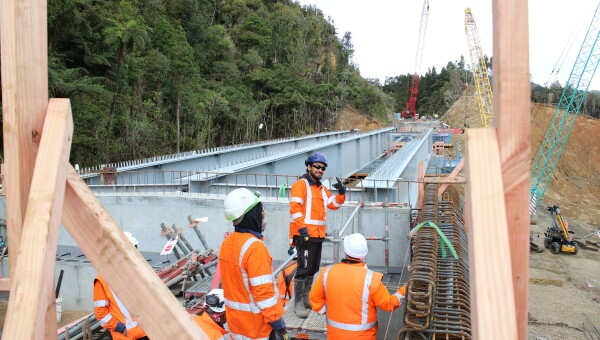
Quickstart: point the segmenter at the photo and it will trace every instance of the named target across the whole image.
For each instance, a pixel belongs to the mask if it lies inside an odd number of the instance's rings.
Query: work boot
[[[310,292],[312,287],[313,279],[314,281],[314,276],[307,276],[304,288],[304,292],[303,299],[304,307],[308,309],[312,309],[309,298]]]
[[[306,318],[309,312],[304,305],[305,285],[306,279],[302,279],[294,278],[294,292],[295,298],[294,307],[295,315],[300,318]]]

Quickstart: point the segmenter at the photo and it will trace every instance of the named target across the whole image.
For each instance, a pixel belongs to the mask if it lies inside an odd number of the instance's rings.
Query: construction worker
[[[266,246],[262,241],[266,223],[265,215],[259,197],[246,188],[240,188],[229,193],[224,202],[224,212],[227,219],[233,222],[234,230],[223,242],[220,249],[219,262],[222,279],[222,285],[225,295],[229,330],[233,339],[268,339],[269,337],[279,339],[288,339],[283,316],[284,312],[282,304],[278,297],[278,293],[272,270],[272,259]]]
[[[204,303],[205,311],[200,315],[193,316],[193,320],[199,325],[207,336],[212,340],[221,340],[228,339],[230,338],[223,336],[229,332],[224,329],[224,324],[226,323],[225,308],[225,297],[224,299],[223,289],[214,289],[206,294]]]
[[[281,272],[278,277],[278,287],[280,295],[280,298],[282,302],[283,306],[285,306],[292,296],[293,292],[293,279],[296,273],[297,269],[297,262],[292,262],[285,268]]]
[[[291,186],[290,211],[291,219],[289,236],[291,246],[287,252],[291,255],[295,245],[298,257],[297,273],[294,280],[295,292],[294,310],[297,317],[306,318],[310,309],[310,304],[308,297],[314,276],[319,271],[321,257],[322,245],[326,235],[326,209],[337,210],[344,203],[346,189],[338,177],[333,187],[338,189],[338,194],[333,196],[331,192],[320,183],[327,166],[327,160],[325,155],[321,153],[314,153],[305,161],[306,173],[296,182]]]
[[[310,300],[313,310],[319,314],[327,314],[327,333],[328,339],[370,339],[375,340],[377,336],[377,307],[387,312],[396,309],[404,298],[406,289],[405,284],[391,296],[382,282],[383,274],[369,270],[363,261],[368,252],[367,241],[363,235],[357,233],[349,235],[344,238],[344,248],[346,256],[340,263],[323,268],[314,284],[310,294]]]
[[[143,340],[148,340],[148,338],[136,321],[132,318],[129,312],[104,279],[99,273],[94,280],[94,290],[93,294],[94,306],[94,313],[96,318],[103,328],[109,329],[113,340],[132,340],[136,339]],[[138,240],[129,232],[124,232],[129,241],[137,248]]]

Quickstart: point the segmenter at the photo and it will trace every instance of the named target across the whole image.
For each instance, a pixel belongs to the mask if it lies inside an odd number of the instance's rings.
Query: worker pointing
[[[307,317],[310,309],[310,304],[308,297],[314,276],[319,271],[323,241],[325,240],[326,228],[326,217],[327,209],[336,210],[344,203],[346,189],[338,178],[334,187],[338,189],[338,194],[334,196],[326,187],[320,183],[328,164],[325,155],[321,153],[313,153],[305,162],[306,172],[298,181],[293,184],[291,189],[290,208],[291,221],[290,226],[290,245],[296,245],[298,266],[294,282],[294,293],[295,299],[294,308],[296,316],[303,318]],[[289,248],[288,254],[293,253],[293,247]]]
[[[96,318],[103,328],[109,329],[113,340],[148,340],[148,338],[142,329],[132,317],[127,309],[121,301],[108,285],[108,284],[99,273],[94,280],[94,289],[93,293],[94,307],[94,313]],[[137,248],[138,240],[129,232],[124,232],[129,241]]]
[[[266,224],[265,215],[259,197],[246,188],[240,188],[229,193],[224,202],[224,209],[225,217],[233,223],[235,231],[228,236],[223,242],[220,249],[219,264],[222,275],[222,285],[225,296],[229,330],[233,339],[262,339],[266,340],[270,337],[278,339],[287,339],[288,337],[283,318],[284,311],[273,275],[271,255],[262,240]]]
[[[363,261],[368,252],[367,242],[364,236],[358,233],[349,235],[344,238],[344,248],[346,256],[340,263],[322,269],[310,293],[310,301],[313,310],[319,314],[327,314],[327,323],[328,339],[370,339],[375,340],[377,336],[377,307],[387,312],[398,308],[405,296],[406,286],[402,286],[391,296],[382,282],[383,274],[369,270]]]

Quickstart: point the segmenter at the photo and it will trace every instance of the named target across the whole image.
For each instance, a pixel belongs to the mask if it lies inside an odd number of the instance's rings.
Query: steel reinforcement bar
[[[423,208],[419,220],[434,222],[454,249],[458,258],[455,258],[446,251],[442,251],[442,240],[434,226],[424,225],[416,232],[412,259],[407,286],[407,299],[404,325],[397,335],[397,340],[416,339],[471,339],[469,273],[467,239],[462,212],[460,198],[455,188],[450,186],[438,201],[436,184],[425,184]]]

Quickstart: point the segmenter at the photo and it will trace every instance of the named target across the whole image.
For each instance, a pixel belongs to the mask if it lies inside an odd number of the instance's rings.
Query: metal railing
[[[149,170],[147,171],[133,171],[121,172],[99,171],[93,173],[101,175],[103,184],[98,184],[90,178],[84,178],[91,190],[98,195],[174,195],[198,197],[204,195],[225,195],[236,188],[245,187],[253,191],[257,191],[264,197],[276,200],[288,200],[292,186],[300,176],[242,173],[226,173],[210,172]],[[364,186],[365,179],[358,178],[342,178],[347,188],[346,201],[353,202],[370,202],[413,203],[413,199],[409,198],[407,202],[400,202],[402,192],[417,190],[418,182],[413,180],[385,180],[369,179],[369,187]],[[331,188],[331,184],[337,181],[333,178],[325,178],[321,181],[326,187]],[[209,180],[199,181],[188,180],[195,176],[202,178],[213,178]],[[332,188],[333,193],[337,192]]]

